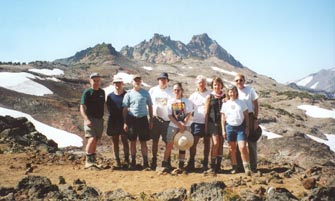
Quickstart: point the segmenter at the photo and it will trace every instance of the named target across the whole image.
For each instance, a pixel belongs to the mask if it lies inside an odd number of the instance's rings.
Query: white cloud
[[[33,81],[32,79],[36,79],[37,77],[29,73],[22,72],[18,73],[2,72],[0,72],[0,87],[1,87],[21,93],[38,96],[42,96],[48,94],[54,94],[51,90],[44,86],[38,83]]]
[[[49,139],[51,139],[55,141],[58,145],[58,147],[62,147],[73,146],[79,147],[83,146],[83,139],[77,135],[50,126],[40,122],[31,117],[30,115],[25,113],[13,110],[11,110],[0,107],[0,115],[4,116],[7,115],[11,116],[15,118],[20,117],[25,117],[34,124],[36,130],[44,135]]]

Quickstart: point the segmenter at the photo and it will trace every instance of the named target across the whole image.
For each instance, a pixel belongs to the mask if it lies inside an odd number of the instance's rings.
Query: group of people
[[[186,149],[179,149],[178,167],[173,171],[178,172],[195,170],[195,158],[199,140],[203,138],[204,146],[202,170],[215,174],[221,171],[221,164],[223,157],[223,149],[224,139],[228,142],[232,167],[231,174],[243,171],[248,175],[257,171],[257,141],[248,140],[248,137],[254,135],[255,131],[259,126],[257,122],[258,114],[258,95],[252,87],[245,85],[245,75],[237,74],[234,79],[235,85],[226,88],[221,78],[215,77],[211,83],[211,91],[206,88],[207,82],[206,77],[199,75],[195,78],[196,91],[187,98],[183,95],[184,90],[181,83],[176,83],[168,87],[169,79],[168,73],[163,72],[157,77],[158,85],[146,90],[142,88],[142,80],[140,75],[134,75],[132,81],[133,89],[125,91],[122,78],[115,75],[112,82],[115,90],[109,94],[105,103],[105,92],[100,88],[101,76],[97,73],[90,74],[90,87],[83,92],[80,104],[80,111],[84,121],[85,138],[87,138],[85,168],[98,167],[95,155],[97,144],[103,133],[103,124],[104,106],[106,105],[109,112],[107,134],[112,137],[116,165],[121,166],[119,150],[119,141],[120,137],[123,144],[124,160],[132,169],[136,169],[136,150],[137,138],[140,142],[142,157],[142,168],[155,170],[157,166],[158,145],[161,137],[166,146],[161,166],[165,170],[169,171],[173,169],[171,163],[171,154],[173,147],[176,143],[176,136],[185,133],[191,133],[192,142],[189,146],[189,159],[185,167]],[[152,140],[152,158],[149,166],[147,141]],[[130,140],[130,154],[128,142]]]

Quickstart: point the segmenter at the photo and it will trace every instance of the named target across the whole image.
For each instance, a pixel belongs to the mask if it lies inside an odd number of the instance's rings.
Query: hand
[[[153,121],[151,117],[149,120],[149,129],[152,129],[153,127]]]
[[[87,126],[91,127],[92,126],[92,122],[88,119],[86,120],[84,120],[84,124]]]
[[[128,126],[125,122],[124,124],[124,127],[123,128],[126,133],[128,130]]]

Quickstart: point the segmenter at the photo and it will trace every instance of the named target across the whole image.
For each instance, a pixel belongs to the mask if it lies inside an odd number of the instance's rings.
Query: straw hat
[[[187,150],[193,145],[194,141],[193,135],[188,131],[184,131],[183,133],[179,132],[175,135],[174,140],[174,146],[175,146],[180,150],[184,151]]]
[[[254,133],[249,134],[248,139],[249,141],[254,142],[259,141],[257,140],[261,137],[262,133],[262,129],[259,125],[258,127],[255,131]]]

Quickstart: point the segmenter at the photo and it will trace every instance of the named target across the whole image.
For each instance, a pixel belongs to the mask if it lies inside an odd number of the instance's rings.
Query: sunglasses
[[[243,82],[245,80],[241,79],[237,79],[237,80],[234,81],[236,82]]]

